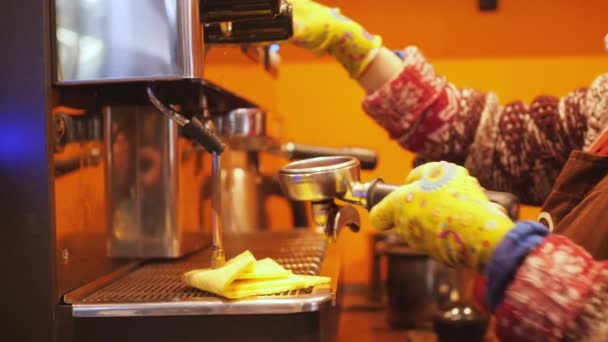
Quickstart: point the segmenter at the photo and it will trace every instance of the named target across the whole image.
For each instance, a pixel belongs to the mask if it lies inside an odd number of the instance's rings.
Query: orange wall
[[[421,1],[397,0],[367,1],[337,0],[325,2],[340,5],[343,12],[363,23],[373,32],[382,34],[387,46],[400,47],[410,44],[417,44],[432,61],[436,68],[458,86],[471,86],[484,91],[492,90],[498,93],[503,103],[516,99],[529,100],[540,94],[562,95],[577,87],[587,85],[600,73],[608,70],[608,56],[604,57],[602,50],[603,34],[608,32],[608,1],[598,0],[585,1],[555,0],[501,1],[499,12],[483,13],[476,10],[477,0],[456,1],[430,0]],[[401,182],[409,170],[413,156],[388,139],[387,134],[362,112],[360,102],[364,93],[331,58],[316,58],[305,51],[285,45],[281,52],[283,59],[278,82],[264,89],[255,78],[243,78],[249,68],[236,68],[230,63],[234,60],[228,56],[220,63],[208,66],[212,78],[221,77],[224,85],[260,101],[268,107],[277,110],[272,114],[274,122],[281,122],[280,135],[302,143],[329,145],[358,145],[376,149],[380,155],[380,162],[376,171],[363,173],[364,180],[379,176],[389,182]],[[365,212],[361,212],[364,225],[363,233],[355,234],[345,231],[340,242],[344,247],[345,277],[347,282],[365,282],[368,275],[367,233],[370,229]],[[274,172],[283,161],[275,159],[267,159],[265,166],[268,172]],[[286,227],[287,216],[275,215],[273,219],[273,227]],[[524,208],[524,218],[536,218],[538,208]],[[283,204],[273,204],[277,209],[273,213],[284,210]],[[268,92],[273,92],[269,103]]]
[[[433,58],[510,57],[533,56],[574,56],[597,55],[603,48],[603,37],[608,31],[608,0],[499,0],[499,10],[491,12],[480,12],[477,7],[479,0],[321,0],[326,5],[340,7],[343,13],[364,25],[370,32],[381,35],[386,46],[393,48],[399,48],[407,44],[415,44],[423,47],[426,55]],[[315,57],[296,48],[287,48],[281,53],[288,61],[301,60],[314,61]],[[239,58],[234,55],[223,56],[224,61],[233,61]]]
[[[603,48],[602,39],[608,30],[608,0],[498,0],[499,10],[494,12],[479,12],[477,0],[320,0],[324,4],[340,7],[343,13],[361,23],[372,33],[380,34],[384,39],[385,45],[392,48],[398,48],[406,44],[415,44],[423,47],[427,55],[434,58],[441,57],[459,58],[468,57],[583,55],[596,54]],[[306,58],[300,53],[291,51],[287,56]]]
[[[386,46],[390,48],[399,48],[408,44],[414,44],[423,48],[427,56],[433,58],[470,58],[538,56],[583,56],[600,54],[603,48],[603,37],[608,31],[608,0],[499,0],[499,10],[492,12],[480,12],[477,8],[478,0],[362,0],[323,0],[322,3],[332,6],[339,6],[345,14],[361,23],[372,33],[381,35]],[[297,48],[287,47],[281,52],[284,59],[290,61],[317,61],[316,57]],[[233,62],[239,59],[235,54],[222,56],[223,62]]]

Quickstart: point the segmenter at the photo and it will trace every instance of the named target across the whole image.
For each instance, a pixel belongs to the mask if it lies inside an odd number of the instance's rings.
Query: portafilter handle
[[[366,209],[370,210],[383,199],[387,196],[392,192],[398,189],[400,186],[396,185],[384,183],[381,179],[375,179],[369,183],[369,187],[367,192],[366,201]]]
[[[516,196],[510,193],[496,191],[484,190],[485,193],[489,201],[499,206],[499,208],[513,220],[517,220],[519,217],[519,202]],[[369,210],[383,199],[389,194],[400,187],[396,185],[384,183],[381,179],[375,179],[368,184],[370,184],[366,195],[366,209]]]

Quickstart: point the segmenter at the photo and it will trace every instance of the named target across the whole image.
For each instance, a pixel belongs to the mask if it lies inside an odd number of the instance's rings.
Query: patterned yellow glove
[[[426,253],[449,265],[460,265],[477,269],[481,271],[489,261],[495,248],[510,229],[514,227],[514,223],[499,209],[489,201],[476,179],[470,176],[467,170],[460,166],[445,162],[431,162],[423,165],[413,170],[406,179],[406,184],[390,194],[372,209],[370,216],[372,225],[379,230],[394,227],[401,233],[405,241],[412,247]]]
[[[382,44],[382,39],[369,33],[357,23],[342,15],[338,9],[330,8],[309,0],[290,0],[293,7],[294,33],[292,43],[310,50],[318,54],[330,53],[344,66],[352,77],[357,77],[364,71],[375,56]]]

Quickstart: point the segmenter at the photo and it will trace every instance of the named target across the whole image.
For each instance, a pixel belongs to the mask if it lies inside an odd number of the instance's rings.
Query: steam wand
[[[173,121],[183,128],[184,132],[189,136],[193,138],[208,151],[220,155],[223,151],[225,146],[222,141],[197,118],[196,117],[188,118],[161,102],[154,93],[153,87],[150,85],[146,88],[148,98],[153,105]]]
[[[212,229],[212,267],[215,268],[223,266],[225,262],[225,254],[223,246],[223,223],[221,219],[222,215],[221,200],[221,177],[220,154],[212,151]]]
[[[188,118],[161,102],[156,96],[152,85],[148,85],[146,89],[148,98],[153,105],[159,110],[182,128],[186,134],[194,139],[204,148],[212,154],[212,240],[213,248],[211,261],[213,269],[222,266],[225,262],[225,254],[223,246],[222,235],[223,228],[221,218],[221,191],[220,186],[221,178],[220,157],[225,147],[221,140],[196,117]]]

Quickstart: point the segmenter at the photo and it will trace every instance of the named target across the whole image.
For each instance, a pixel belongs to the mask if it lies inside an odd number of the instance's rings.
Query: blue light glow
[[[3,120],[0,126],[0,165],[8,165],[8,163],[21,162],[25,161],[34,152],[36,148],[46,148],[47,143],[46,140],[47,135],[45,131],[46,125],[42,114],[39,116],[40,120],[33,120],[33,115],[20,115],[18,110],[0,113],[3,118],[9,118]]]
[[[278,53],[278,52],[280,49],[280,45],[275,43],[269,46],[269,51],[274,53]]]

